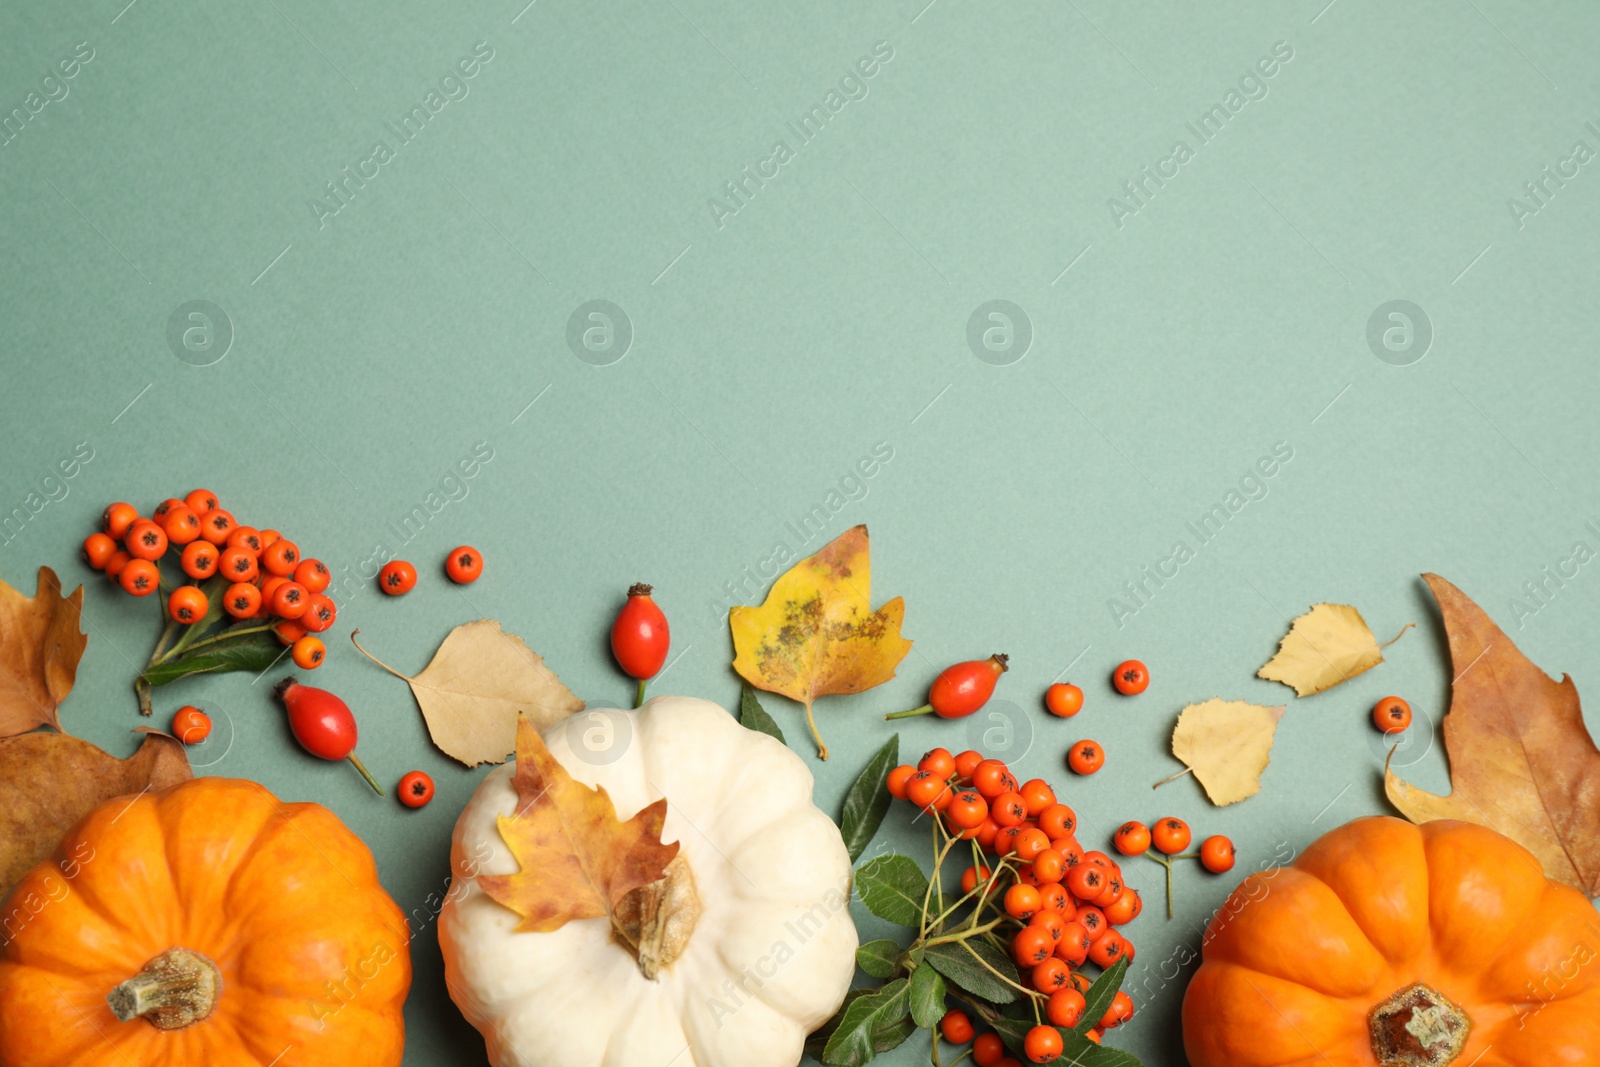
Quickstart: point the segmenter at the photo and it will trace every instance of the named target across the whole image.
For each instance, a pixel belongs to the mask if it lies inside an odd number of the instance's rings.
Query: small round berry
[[[1087,958],[1101,968],[1108,968],[1122,958],[1126,951],[1129,942],[1108,925],[1103,934],[1090,945]]]
[[[983,760],[982,754],[974,750],[966,750],[954,756],[955,772],[964,782],[970,782],[975,769]]]
[[[197,745],[205,741],[212,731],[212,721],[204,712],[194,706],[184,705],[174,715],[171,726],[171,733],[186,745]]]
[[[1053,952],[1055,943],[1049,933],[1041,928],[1029,925],[1022,928],[1012,939],[1012,952],[1014,960],[1021,966],[1032,967],[1043,961]]]
[[[181,556],[181,567],[189,577],[198,581],[209,578],[216,572],[220,553],[215,545],[203,540],[195,540],[185,547]]]
[[[281,534],[278,530],[268,528],[260,531],[261,548],[264,550],[283,538]]]
[[[978,828],[988,815],[988,803],[975,791],[968,789],[956,793],[945,813],[947,819],[952,826],[960,830],[968,830]]]
[[[325,645],[319,638],[309,635],[299,638],[291,647],[291,658],[298,667],[308,670],[315,669],[321,665],[325,657]]]
[[[1070,985],[1069,968],[1065,962],[1053,955],[1034,967],[1030,975],[1030,983],[1035,990],[1048,996],[1061,989]]]
[[[474,547],[463,545],[452,550],[446,562],[446,573],[451,580],[459,584],[467,584],[475,581],[481,576],[483,563],[481,554]]]
[[[236,547],[246,550],[253,557],[258,557],[263,548],[260,532],[254,527],[236,525],[227,538],[225,544],[231,548]]]
[[[984,759],[973,769],[972,778],[973,788],[986,798],[992,801],[1003,793],[1014,790],[1013,780],[1005,763],[996,759]]]
[[[1386,734],[1399,732],[1408,728],[1412,721],[1412,711],[1407,701],[1397,696],[1386,696],[1373,707],[1372,718],[1375,726]]]
[[[262,600],[259,588],[247,581],[239,581],[229,586],[224,595],[223,607],[232,618],[249,618],[260,608]]]
[[[1052,847],[1042,850],[1033,857],[1033,876],[1042,884],[1058,882],[1064,875],[1066,869],[1065,858],[1061,852]]]
[[[236,521],[230,512],[217,508],[200,516],[201,530],[201,537],[213,545],[226,545],[236,528]]]
[[[135,558],[130,560],[122,568],[118,577],[118,581],[124,591],[132,595],[141,597],[149,595],[157,591],[160,584],[159,571],[155,563],[143,558]]]
[[[954,758],[948,750],[940,746],[925,753],[917,765],[918,770],[927,771],[944,781],[956,773]]]
[[[907,764],[898,766],[889,772],[886,782],[886,788],[890,795],[896,799],[906,799],[906,788],[908,781],[917,771],[917,767]]]
[[[124,541],[127,551],[135,558],[146,560],[157,560],[167,551],[169,539],[165,531],[153,521],[142,519],[136,521],[129,529]]]
[[[1070,836],[1075,832],[1077,824],[1075,812],[1070,806],[1055,802],[1037,814],[1037,821],[1040,829],[1044,830],[1052,841]]]
[[[173,508],[179,506],[186,506],[185,502],[181,499],[177,498],[168,498],[163,501],[153,510],[152,517],[159,522]]]
[[[1232,869],[1236,860],[1235,848],[1231,839],[1222,835],[1214,835],[1205,839],[1200,846],[1200,859],[1203,866],[1212,873],[1224,873]]]
[[[292,574],[293,579],[311,593],[322,593],[327,589],[331,581],[331,575],[328,568],[322,561],[312,558],[303,558],[296,566]]]
[[[129,528],[139,517],[137,510],[132,505],[125,502],[116,502],[106,508],[102,517],[102,531],[115,540],[121,540]]]
[[[1065,932],[1066,921],[1061,914],[1048,910],[1041,909],[1029,921],[1029,925],[1045,930],[1050,935],[1052,946],[1059,941]]]
[[[1013,844],[1013,851],[1022,861],[1031,862],[1050,847],[1050,840],[1046,834],[1035,826],[1025,826],[1020,828]]]
[[[1075,743],[1068,753],[1067,762],[1070,769],[1080,775],[1093,774],[1103,767],[1105,760],[1104,750],[1098,742],[1086,739]]]
[[[1054,954],[1070,964],[1075,966],[1087,959],[1087,952],[1093,940],[1084,924],[1075,919],[1065,924],[1062,936],[1056,943]]]
[[[1155,848],[1168,855],[1180,853],[1191,843],[1191,830],[1183,820],[1173,817],[1165,817],[1157,822],[1151,829],[1152,842]]]
[[[990,807],[991,818],[1002,828],[1020,825],[1028,816],[1026,802],[1019,792],[1004,792],[993,798]]]
[[[941,1019],[939,1025],[940,1031],[945,1040],[953,1044],[964,1044],[974,1039],[975,1028],[967,1013],[959,1009],[950,1009]]]
[[[197,587],[192,585],[184,585],[175,589],[170,596],[168,602],[168,613],[173,620],[185,625],[191,625],[202,620],[209,609],[208,597]]]
[[[1098,1024],[1101,1029],[1112,1029],[1131,1019],[1134,1012],[1134,1006],[1131,997],[1125,992],[1119,990],[1115,995],[1112,1002]]]
[[[132,558],[125,550],[118,549],[107,560],[103,570],[107,578],[114,582],[118,582],[122,571]]]
[[[205,489],[197,488],[189,492],[184,499],[184,503],[198,516],[202,516],[214,510],[219,506],[215,494]]]
[[[435,789],[434,783],[430,776],[423,771],[415,770],[402,777],[397,788],[397,794],[402,803],[408,807],[419,808],[430,802],[434,795]]]
[[[1113,842],[1118,851],[1124,855],[1135,856],[1144,854],[1151,845],[1151,833],[1146,825],[1138,821],[1129,821],[1120,826],[1113,836]]]
[[[96,570],[104,570],[107,562],[118,550],[117,542],[110,536],[102,532],[95,532],[85,538],[82,548],[82,557],[87,565]]]
[[[1035,887],[1019,883],[1011,886],[1007,891],[1003,899],[1003,905],[1007,914],[1013,918],[1026,922],[1039,910],[1042,902],[1041,895]]]
[[[167,511],[160,521],[161,526],[171,544],[181,546],[186,545],[200,537],[201,527],[199,518],[187,505],[179,503]]]
[[[996,1067],[1005,1056],[1005,1051],[1002,1039],[994,1031],[988,1031],[976,1038],[972,1052],[972,1058],[979,1067]]]
[[[1092,863],[1080,863],[1069,871],[1063,883],[1076,899],[1093,902],[1105,889],[1108,879],[1108,872]]]
[[[285,620],[274,625],[272,629],[280,644],[291,647],[302,637],[306,634],[306,629],[297,622]]]
[[[298,621],[308,632],[321,633],[331,627],[337,618],[337,606],[331,598],[320,592],[309,595],[305,612]]]
[[[967,894],[973,892],[980,883],[987,883],[990,879],[992,873],[990,868],[985,866],[969,867],[964,871],[960,882],[962,893]]]
[[[417,577],[416,570],[410,563],[403,560],[392,560],[384,565],[378,575],[379,587],[384,593],[393,596],[402,595],[410,591],[416,583]]]
[[[282,584],[278,585],[270,596],[269,603],[271,613],[283,619],[296,620],[304,615],[309,605],[310,594],[296,582],[286,579]]]
[[[1083,691],[1075,684],[1057,682],[1047,688],[1044,699],[1047,710],[1053,715],[1064,718],[1074,716],[1081,710],[1083,703]]]
[[[256,555],[247,548],[241,545],[227,547],[219,554],[217,572],[231,581],[237,583],[253,581],[259,575],[259,566]]]
[[[1034,817],[1050,806],[1056,803],[1056,796],[1053,790],[1044,780],[1036,778],[1025,782],[1019,791],[1023,799],[1029,816]]]
[[[1075,989],[1069,987],[1058,990],[1050,995],[1045,1008],[1046,1016],[1050,1022],[1056,1026],[1070,1029],[1076,1026],[1081,1019],[1086,1007],[1085,997]]]
[[[1042,882],[1036,887],[1040,892],[1043,910],[1054,912],[1068,920],[1075,915],[1075,907],[1071,903],[1064,887],[1058,880],[1046,883]]]
[[[292,574],[299,561],[298,548],[293,542],[279,538],[263,548],[260,559],[261,565],[267,572],[276,576],[287,577]]]
[[[1115,690],[1124,695],[1136,695],[1145,691],[1150,680],[1146,666],[1140,660],[1127,660],[1118,665],[1113,672],[1112,680]]]
[[[1024,1053],[1032,1063],[1050,1063],[1062,1054],[1064,1043],[1060,1032],[1055,1027],[1046,1025],[1036,1025],[1029,1030],[1024,1039]]]
[[[1113,926],[1122,926],[1135,919],[1142,910],[1142,899],[1136,890],[1125,886],[1123,891],[1113,903],[1103,909],[1103,913],[1108,923]]]
[[[951,795],[951,791],[945,781],[926,771],[919,770],[907,780],[907,799],[917,807],[924,810],[941,810],[948,805]]]

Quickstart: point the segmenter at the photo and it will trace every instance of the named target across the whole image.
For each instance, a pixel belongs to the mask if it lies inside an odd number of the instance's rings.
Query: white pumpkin
[[[549,750],[575,780],[606,788],[622,820],[665,795],[668,802],[662,841],[678,841],[700,902],[700,913],[680,953],[651,980],[605,918],[575,920],[550,933],[517,933],[518,915],[490,898],[477,883],[476,874],[515,874],[520,866],[499,835],[498,819],[517,808],[510,763],[488,774],[457,821],[452,848],[453,884],[438,925],[451,998],[485,1038],[494,1067],[790,1067],[800,1061],[805,1037],[838,1010],[853,978],[858,937],[849,912],[852,869],[844,843],[832,820],[812,803],[813,776],[800,758],[775,739],[740,726],[725,709],[704,700],[661,695],[634,711],[590,709],[543,731]]]

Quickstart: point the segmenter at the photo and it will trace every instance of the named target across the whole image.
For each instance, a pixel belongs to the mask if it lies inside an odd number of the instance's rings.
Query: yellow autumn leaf
[[[1171,745],[1174,756],[1186,765],[1202,785],[1213,804],[1225,807],[1254,795],[1260,790],[1260,778],[1268,764],[1277,726],[1286,710],[1284,706],[1269,707],[1214,698],[1185,708],[1180,714],[1173,735]]]
[[[1317,693],[1356,676],[1383,661],[1382,650],[1399,637],[1380,645],[1357,609],[1349,605],[1318,603],[1309,612],[1294,620],[1277,653],[1257,673],[1258,677],[1292,686],[1300,697]]]
[[[815,724],[811,705],[820,696],[862,692],[891,679],[913,643],[899,634],[904,612],[903,599],[896,597],[875,611],[871,608],[869,543],[866,525],[857,525],[811,556],[799,562],[775,582],[762,605],[732,607],[729,620],[736,652],[733,667],[754,687],[788,697],[805,705],[807,721],[823,760],[829,755]]]

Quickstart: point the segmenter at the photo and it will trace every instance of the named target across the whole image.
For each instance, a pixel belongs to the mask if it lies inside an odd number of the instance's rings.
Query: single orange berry
[[[263,548],[260,532],[253,527],[235,525],[234,529],[229,534],[225,543],[228,547],[235,547],[247,550],[252,557],[258,557]]]
[[[228,544],[230,538],[237,527],[234,517],[226,510],[216,508],[200,516],[201,530],[201,537],[215,545]]]
[[[139,517],[137,510],[132,505],[125,502],[117,502],[110,505],[104,510],[102,518],[102,531],[115,540],[121,540],[129,528]]]
[[[1033,967],[1048,957],[1053,952],[1055,943],[1048,932],[1032,925],[1022,928],[1012,939],[1012,952],[1014,960],[1021,966]]]
[[[254,585],[248,582],[237,582],[229,586],[224,595],[223,605],[226,612],[234,618],[249,618],[261,607],[261,591]]]
[[[1042,882],[1036,887],[1041,894],[1042,909],[1055,912],[1064,918],[1070,920],[1075,912],[1075,908],[1071,904],[1064,886],[1058,881]]]
[[[1065,932],[1066,920],[1061,914],[1045,909],[1040,909],[1029,921],[1029,925],[1045,930],[1050,936],[1052,945],[1060,940]]]
[[[469,584],[481,576],[483,564],[481,555],[474,547],[463,545],[452,550],[446,561],[446,573],[451,580],[459,584]]]
[[[964,871],[960,882],[962,893],[967,894],[973,892],[980,883],[987,883],[991,876],[991,869],[986,866],[974,866],[968,868]]]
[[[1233,868],[1236,860],[1234,843],[1228,837],[1221,835],[1214,835],[1205,839],[1200,846],[1200,859],[1203,866],[1212,873],[1224,873]]]
[[[160,584],[160,577],[157,565],[152,561],[142,558],[132,558],[120,571],[118,581],[124,591],[132,595],[141,597],[149,595],[157,591]]]
[[[1149,828],[1141,822],[1129,821],[1120,826],[1113,836],[1113,844],[1123,855],[1134,856],[1144,854],[1151,845],[1151,834]]]
[[[270,612],[283,619],[296,620],[304,615],[309,605],[309,594],[297,582],[287,580],[278,585],[270,596]]]
[[[978,1036],[975,1041],[972,1053],[974,1062],[980,1067],[996,1067],[1005,1056],[1005,1049],[1002,1040],[997,1033],[990,1031]]]
[[[162,528],[151,520],[139,519],[128,530],[124,540],[125,547],[132,557],[145,560],[158,560],[166,551],[169,544],[169,537]]]
[[[1038,992],[1049,995],[1069,985],[1069,967],[1065,962],[1053,956],[1036,965],[1031,972],[1030,979],[1033,988]]]
[[[969,1041],[973,1040],[975,1029],[967,1013],[959,1009],[950,1009],[941,1019],[939,1025],[941,1033],[945,1040],[953,1044],[964,1044]]]
[[[1129,943],[1121,935],[1107,926],[1105,933],[1091,944],[1088,953],[1088,959],[1101,968],[1108,968],[1122,958]]]
[[[219,553],[217,572],[234,583],[252,581],[259,575],[259,567],[256,555],[243,545],[230,545]]]
[[[1408,728],[1412,721],[1412,711],[1407,701],[1397,696],[1386,696],[1374,706],[1372,717],[1375,726],[1386,734],[1399,732]]]
[[[184,585],[175,589],[170,596],[168,602],[168,613],[172,619],[182,624],[191,625],[204,618],[209,608],[208,598],[200,589],[192,585]]]
[[[988,803],[975,791],[968,789],[956,793],[946,811],[946,818],[953,827],[962,830],[968,830],[978,828],[988,815]]]
[[[123,569],[132,558],[125,550],[117,549],[106,561],[104,569],[107,578],[115,582],[119,581]]]
[[[1103,909],[1103,913],[1107,922],[1113,926],[1122,926],[1136,918],[1142,910],[1142,899],[1136,890],[1125,886],[1123,891],[1113,903]]]
[[[1053,715],[1064,718],[1074,716],[1081,710],[1083,703],[1083,693],[1080,687],[1069,683],[1054,683],[1047,688],[1044,700],[1047,710]]]
[[[974,771],[983,759],[982,754],[974,750],[966,750],[954,756],[955,772],[963,781],[970,781]]]
[[[1029,1030],[1024,1039],[1024,1054],[1034,1063],[1050,1063],[1062,1054],[1064,1043],[1060,1032],[1055,1027],[1046,1025],[1036,1025]]]
[[[1074,744],[1068,753],[1067,760],[1069,768],[1080,775],[1093,774],[1103,767],[1105,760],[1104,750],[1097,741],[1085,739]]]
[[[1086,927],[1075,919],[1065,924],[1062,937],[1055,943],[1054,954],[1075,967],[1086,959],[1092,939]]]
[[[179,546],[187,545],[200,537],[201,527],[199,518],[187,505],[181,503],[171,508],[160,520],[161,527],[168,537],[170,543]]]
[[[1041,895],[1035,887],[1019,883],[1008,889],[1002,901],[1007,914],[1013,918],[1026,922],[1039,910],[1042,902]]]
[[[168,512],[174,507],[181,506],[186,506],[183,500],[176,498],[168,498],[163,501],[153,510],[152,517],[158,522],[163,519]]]
[[[918,770],[925,770],[944,781],[955,774],[955,765],[954,758],[946,748],[937,747],[925,753],[917,765]]]
[[[309,632],[318,633],[323,632],[332,626],[337,617],[337,608],[333,600],[324,594],[316,593],[309,596],[305,613],[300,617],[299,622]]]
[[[887,777],[886,784],[887,790],[891,796],[897,799],[906,799],[906,786],[908,781],[917,771],[917,767],[908,764],[898,766],[890,771]]]
[[[1123,695],[1136,695],[1142,693],[1147,689],[1150,679],[1146,666],[1140,660],[1127,660],[1116,666],[1112,677],[1114,688]]]
[[[268,572],[276,576],[286,577],[292,574],[300,559],[298,548],[293,542],[279,538],[264,547],[260,557],[261,566]]]
[[[1049,848],[1050,842],[1049,836],[1035,826],[1024,826],[1016,836],[1013,849],[1018,858],[1024,861],[1032,861]],[[1045,882],[1054,879],[1040,879]]]
[[[1108,872],[1094,864],[1080,863],[1069,871],[1064,881],[1065,887],[1079,900],[1093,902],[1105,889],[1108,878]]]
[[[1058,882],[1065,874],[1065,859],[1062,853],[1052,848],[1047,848],[1034,855],[1032,875],[1042,884]]]
[[[415,770],[402,777],[397,788],[397,795],[404,805],[411,808],[419,808],[430,802],[434,795],[435,789],[433,779],[423,771]]]
[[[1070,836],[1074,833],[1077,825],[1075,813],[1071,807],[1060,803],[1055,803],[1040,811],[1037,817],[1038,825],[1053,840]]]
[[[1132,1018],[1134,1011],[1133,1001],[1127,993],[1119,990],[1115,995],[1111,1004],[1098,1024],[1101,1029],[1111,1029],[1118,1026]]]
[[[171,726],[171,733],[186,745],[196,745],[205,741],[212,731],[212,721],[204,712],[194,706],[184,705],[174,715]]]
[[[1016,789],[1015,781],[1004,762],[996,759],[983,759],[972,771],[972,785],[983,796],[992,801],[1001,794]]]
[[[189,492],[184,499],[185,504],[198,516],[202,516],[218,508],[218,502],[216,496],[208,490],[197,488]]]
[[[181,556],[181,565],[184,571],[189,577],[198,581],[209,578],[216,572],[220,553],[215,545],[203,540],[196,540],[186,546]]]
[[[259,533],[261,544],[262,551],[283,538],[281,533],[274,529],[262,529]]]
[[[298,667],[308,670],[317,668],[321,665],[325,657],[325,645],[319,638],[309,635],[299,638],[291,647],[291,658]]]
[[[1056,803],[1056,796],[1053,790],[1044,780],[1038,778],[1027,781],[1022,785],[1020,793],[1023,798],[1029,816],[1036,816],[1047,808]]]
[[[1165,817],[1157,822],[1151,829],[1152,842],[1155,848],[1168,855],[1182,852],[1191,842],[1191,830],[1183,820],[1173,817]]]
[[[907,781],[907,799],[921,810],[943,810],[950,802],[952,798],[951,790],[945,781],[926,771],[919,770]]]
[[[294,643],[306,634],[306,630],[297,622],[285,620],[274,625],[272,631],[282,645],[292,647]]]
[[[102,532],[95,532],[85,538],[82,547],[82,557],[87,565],[96,570],[103,570],[107,562],[118,550],[117,542],[110,536]]]
[[[404,595],[413,588],[418,578],[415,569],[410,563],[403,560],[392,560],[384,565],[378,574],[379,588],[385,593],[392,596]]]
[[[331,575],[328,568],[322,561],[312,558],[304,558],[296,566],[292,575],[293,579],[311,593],[322,593],[331,583]]]
[[[1075,1027],[1081,1019],[1086,1007],[1085,997],[1075,989],[1069,987],[1058,990],[1050,995],[1045,1008],[1047,1018],[1053,1025],[1069,1029]]]

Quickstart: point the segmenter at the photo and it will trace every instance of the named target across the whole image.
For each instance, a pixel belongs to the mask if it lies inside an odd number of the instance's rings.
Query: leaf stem
[[[384,663],[373,656],[356,640],[360,629],[353,629],[350,635],[353,644],[365,657],[392,675],[410,683],[412,679]]]
[[[811,734],[818,748],[818,756],[820,760],[826,761],[829,757],[827,746],[821,737],[814,719],[811,702],[807,701],[805,707],[806,721]]]
[[[1152,787],[1153,790],[1165,784],[1192,772],[1193,767],[1185,767],[1184,769],[1157,782]]]
[[[1381,649],[1386,648],[1398,641],[1403,636],[1405,632],[1414,627],[1416,623],[1408,623],[1389,641],[1377,646]]]

